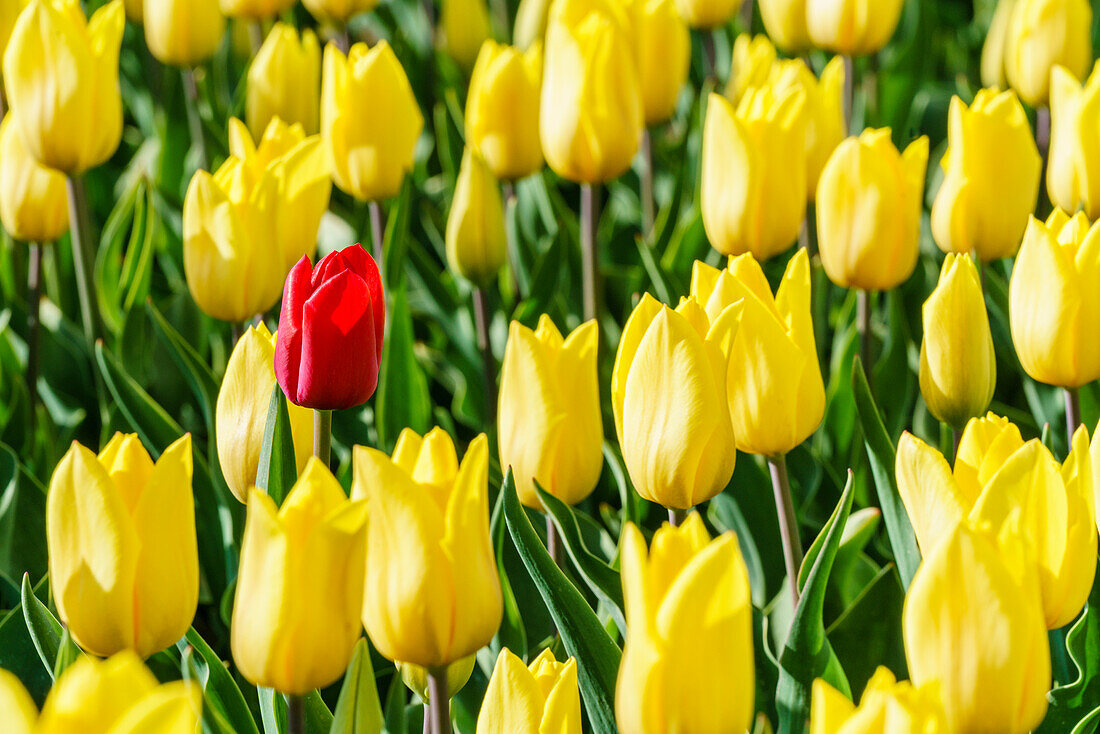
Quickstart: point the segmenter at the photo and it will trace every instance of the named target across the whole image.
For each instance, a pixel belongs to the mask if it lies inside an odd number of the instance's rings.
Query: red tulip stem
[[[71,244],[72,254],[77,283],[78,297],[81,307],[82,326],[90,350],[99,336],[99,318],[97,304],[94,298],[95,292],[92,267],[94,262],[91,226],[86,193],[83,178],[76,176],[71,176],[67,178]]]
[[[771,476],[787,575],[791,590],[792,603],[797,607],[799,596],[798,577],[803,558],[803,553],[794,506],[791,494],[785,456],[781,454],[767,459]]]
[[[673,527],[680,527],[686,519],[690,510],[668,508],[668,522]]]
[[[428,669],[428,680],[430,705],[427,714],[430,718],[432,734],[450,734],[451,730],[449,698],[447,683],[447,670],[445,666],[440,668]]]
[[[496,406],[496,366],[489,333],[491,318],[487,295],[483,289],[475,288],[473,296],[478,347],[482,353],[484,389],[487,422],[495,422]]]
[[[580,236],[582,252],[582,277],[584,304],[584,316],[586,321],[598,318],[598,261],[596,245],[597,224],[598,220],[597,209],[597,193],[593,184],[583,183],[581,187],[580,206]]]
[[[26,371],[26,381],[33,406],[38,403],[37,380],[39,349],[39,339],[41,284],[42,248],[38,243],[34,242],[28,244],[29,260],[27,282],[27,343],[28,351]]]
[[[181,75],[186,94],[186,111],[190,130],[190,134],[193,148],[198,151],[198,169],[208,170],[209,162],[200,109],[200,96],[194,67],[181,68]]]
[[[843,59],[844,82],[843,91],[844,120],[848,134],[855,134],[853,116],[854,74],[854,66],[852,57],[844,54]]]
[[[1065,398],[1067,429],[1067,441],[1072,449],[1072,444],[1073,436],[1078,427],[1082,424],[1079,389],[1074,387],[1064,389]]]
[[[314,409],[314,435],[313,454],[328,468],[330,464],[331,454],[331,437],[332,411]]]
[[[380,202],[376,201],[370,201],[369,207],[372,235],[372,254],[381,273],[384,273],[383,263],[384,241],[384,234],[385,230],[384,217]]]
[[[873,337],[871,325],[873,310],[872,294],[865,290],[858,290],[857,295],[857,320],[860,339],[860,356],[870,391],[874,395],[874,384]]]
[[[641,151],[643,162],[640,178],[640,192],[642,208],[642,235],[652,245],[651,239],[655,220],[653,187],[654,177],[652,147],[652,139],[649,129],[645,128],[641,144]]]
[[[508,254],[510,262],[510,270],[512,290],[516,302],[522,300],[523,296],[518,274],[518,269],[520,265],[520,253],[515,228],[508,224],[506,231]],[[504,181],[502,185],[504,202],[506,213],[506,223],[514,222],[514,211],[518,204],[514,183],[510,181]]]
[[[287,695],[287,734],[305,734],[305,706],[304,697],[299,695]]]

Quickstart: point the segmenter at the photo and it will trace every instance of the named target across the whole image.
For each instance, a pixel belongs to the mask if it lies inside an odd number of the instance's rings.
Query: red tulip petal
[[[279,327],[275,355],[275,369],[277,380],[290,400],[297,403],[297,398],[302,348],[303,310],[312,290],[311,285],[311,264],[308,256],[303,256],[289,273],[285,283],[279,321]]]
[[[371,294],[372,307],[375,326],[375,347],[377,358],[380,363],[382,353],[385,319],[385,303],[382,282],[377,263],[369,253],[361,245],[345,248],[341,252],[350,268],[363,278]]]

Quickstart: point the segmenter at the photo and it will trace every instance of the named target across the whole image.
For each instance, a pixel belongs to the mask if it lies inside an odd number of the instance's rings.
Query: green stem
[[[200,97],[194,67],[181,68],[181,74],[186,94],[186,109],[192,143],[193,147],[198,150],[198,168],[202,170],[209,170],[209,160],[200,109]]]
[[[383,273],[384,237],[385,230],[384,215],[379,201],[371,201],[368,205],[369,209],[372,235],[372,253],[380,272]]]
[[[248,33],[253,57],[258,53],[264,41],[264,33],[262,23],[259,19],[247,21]]]
[[[872,294],[865,290],[858,290],[857,295],[857,307],[858,329],[860,337],[860,355],[866,375],[869,387],[873,396],[874,386],[873,336],[871,326],[873,311]]]
[[[489,329],[491,316],[486,292],[481,288],[475,288],[473,295],[478,347],[482,355],[483,368],[484,392],[486,404],[486,415],[487,423],[495,422],[497,397],[496,394],[496,367],[490,338]]]
[[[686,519],[689,513],[689,510],[668,508],[668,518],[669,524],[673,527],[679,527]]]
[[[436,669],[429,669],[428,678],[430,706],[426,715],[430,717],[432,734],[450,734],[451,728],[449,706],[449,694],[447,686],[447,670],[444,666]]]
[[[305,734],[305,712],[304,697],[299,695],[287,695],[287,734]]]
[[[546,535],[547,539],[546,548],[556,565],[561,566],[561,541],[556,527],[551,516],[547,512],[546,519]]]
[[[331,453],[331,439],[332,411],[314,409],[314,434],[313,453],[328,469],[330,465]]]
[[[598,261],[596,245],[596,235],[598,216],[596,212],[596,190],[592,184],[584,183],[581,187],[580,212],[580,236],[582,252],[582,276],[584,311],[585,321],[598,318]]]
[[[654,177],[652,147],[652,140],[650,132],[647,127],[643,133],[641,148],[643,163],[640,178],[640,192],[642,208],[642,234],[649,244],[653,244],[651,240],[655,218],[655,209],[653,189]]]
[[[845,128],[849,134],[855,134],[853,127],[853,106],[854,84],[854,66],[852,57],[846,55],[842,57],[843,59],[844,81],[843,94],[843,101]]]
[[[28,352],[26,372],[27,385],[33,405],[38,403],[37,379],[39,348],[39,336],[41,289],[42,247],[37,243],[31,242],[28,247],[29,251],[29,258],[27,284],[28,291],[27,302],[27,327],[28,331],[27,340]]]
[[[515,219],[514,211],[518,204],[514,183],[510,181],[504,181],[502,185],[506,216],[506,233],[508,254],[510,261],[510,269],[512,289],[516,303],[522,300],[523,294],[519,279],[520,253],[515,229],[512,225]]]
[[[78,176],[69,176],[67,180],[72,253],[77,283],[78,296],[82,312],[81,316],[84,333],[89,349],[92,350],[100,332],[100,324],[97,304],[94,298],[95,292],[92,269],[94,261],[91,226],[86,193],[83,178]]]
[[[1067,429],[1067,444],[1072,448],[1073,435],[1077,429],[1082,423],[1081,417],[1080,396],[1079,389],[1075,387],[1071,388],[1064,388],[1065,398]]]
[[[791,496],[785,456],[781,454],[775,457],[767,457],[771,476],[786,570],[793,604],[797,606],[799,598],[798,576],[803,557],[803,553],[793,501]]]
[[[744,33],[751,34],[754,14],[754,0],[744,0],[740,10],[740,22]]]

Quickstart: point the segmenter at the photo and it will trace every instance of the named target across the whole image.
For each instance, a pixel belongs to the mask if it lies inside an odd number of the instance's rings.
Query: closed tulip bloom
[[[805,0],[808,35],[815,46],[838,54],[857,56],[876,53],[886,45],[894,34],[899,21],[903,4],[902,0]]]
[[[628,169],[640,145],[644,124],[644,107],[636,57],[631,41],[631,26],[625,10],[616,0],[560,0],[552,4],[546,38],[544,75],[540,108],[540,135],[546,161],[559,176],[578,183],[599,184],[615,178]]]
[[[5,669],[0,669],[0,729],[10,734],[33,734],[38,712],[33,700],[19,678],[13,673]]]
[[[465,111],[465,129],[468,145],[478,152],[498,179],[509,181],[521,179],[541,169],[544,163],[539,133],[539,115],[543,58],[541,41],[522,53],[516,48],[488,40],[482,47],[472,73]]]
[[[1064,67],[1056,66],[1052,72],[1050,101],[1051,111],[1050,147],[1046,181],[1048,193],[1054,205],[1068,211],[1076,211],[1080,206],[1090,218],[1100,217],[1100,147],[1097,143],[1097,135],[1100,130],[1100,68],[1095,67],[1083,85]]]
[[[688,509],[719,494],[728,484],[734,469],[736,442],[727,402],[727,377],[732,346],[741,314],[741,304],[728,305],[713,321],[694,298],[684,299],[674,311],[645,293],[626,323],[616,357],[611,386],[616,428],[626,467],[637,492],[644,498],[672,509]]]
[[[334,181],[340,189],[362,201],[375,201],[393,197],[399,193],[406,173],[412,169],[416,142],[423,128],[423,118],[404,70],[387,42],[381,41],[371,49],[362,43],[353,45],[347,57],[333,44],[327,45],[324,55],[321,101],[321,129],[331,161]]]
[[[275,375],[289,401],[304,407],[323,410],[343,409],[361,405],[372,396],[376,387],[382,352],[385,320],[385,303],[380,275],[374,259],[358,244],[326,256],[312,268],[307,257],[303,257],[287,277],[283,295],[275,353]]]
[[[622,548],[622,580],[628,629],[616,689],[616,720],[623,734],[656,734],[676,731],[702,734],[748,730],[754,711],[754,662],[751,601],[748,573],[734,532],[728,532],[711,541],[699,515],[694,512],[678,529],[666,524],[655,533],[648,554],[643,534],[632,523],[626,526]]]
[[[983,262],[1014,256],[1038,196],[1042,163],[1026,114],[1015,93],[981,89],[969,107],[957,96],[952,98],[949,115],[949,148],[941,163],[945,176],[932,208],[931,217],[932,233],[939,247],[945,252],[966,253],[976,251]]]
[[[276,383],[274,363],[276,337],[262,321],[258,326],[249,328],[236,344],[230,356],[216,402],[216,439],[219,462],[227,484],[236,498],[243,503],[247,503],[249,489],[255,485],[272,392]],[[310,411],[289,402],[288,409],[298,471],[300,473],[311,455],[314,435],[313,418]]]
[[[575,659],[570,658],[564,663],[558,663],[549,649],[543,650],[528,667],[507,648],[502,648],[498,657],[483,700],[477,722],[476,734],[540,734],[552,732],[563,734],[578,734],[582,731],[580,702]]]
[[[919,367],[919,382],[922,395],[932,415],[960,430],[969,419],[982,415],[991,401],[996,383],[996,364],[992,338],[978,271],[968,255],[957,255],[948,254],[941,271],[939,283],[922,307],[923,329]]]
[[[908,590],[903,611],[903,632],[907,662],[915,686],[938,685],[948,724],[947,731],[1022,734],[1036,728],[1047,710],[1046,694],[1051,685],[1050,652],[1034,577],[1016,572],[1003,550],[987,535],[960,524],[922,562]]]
[[[104,657],[129,648],[145,658],[176,642],[188,630],[197,608],[199,579],[192,485],[192,458],[190,433],[170,445],[155,464],[136,435],[116,434],[98,456],[75,441],[53,473],[47,498],[46,519],[50,579],[59,615],[75,641],[88,652]]]
[[[1016,0],[998,0],[991,21],[982,49],[981,57],[980,76],[983,86],[993,88],[1005,89],[1008,85],[1005,76],[1005,64],[1004,57],[1009,23]]]
[[[544,42],[548,21],[549,12],[551,4],[551,0],[520,0],[516,13],[513,34],[513,43],[519,52],[527,52],[534,44]]]
[[[12,35],[12,33],[16,22],[20,14],[29,2],[29,0],[4,0],[4,2],[0,2],[0,61]]]
[[[235,663],[246,681],[288,694],[304,694],[337,681],[347,668],[360,633],[359,611],[362,600],[367,509],[365,502],[349,500],[331,472],[317,459],[312,457],[280,509],[269,496],[257,489],[250,490],[231,625],[231,647]]]
[[[519,498],[526,506],[543,509],[534,487],[535,480],[546,491],[570,506],[582,501],[595,489],[603,466],[603,431],[597,371],[598,326],[595,321],[586,322],[564,339],[548,315],[540,316],[537,330],[530,330],[517,321],[512,321],[501,370],[498,418],[501,467],[511,467]]]
[[[146,42],[151,54],[164,64],[186,67],[192,67],[212,57],[220,44],[225,30],[225,18],[221,12],[218,0],[144,0],[144,26]]]
[[[897,682],[893,673],[884,666],[879,666],[868,682],[857,708],[847,697],[819,677],[813,683],[809,734],[948,734],[946,719],[936,684],[927,684],[918,688],[907,681]]]
[[[1007,80],[1025,102],[1034,107],[1047,105],[1050,90],[1052,69],[1057,65],[1063,66],[1080,79],[1086,75],[1093,58],[1091,38],[1092,10],[1088,0],[1016,0],[1013,5],[1005,33],[1004,63]]]
[[[768,37],[764,35],[751,36],[745,32],[736,37],[731,56],[731,68],[725,92],[726,97],[733,103],[735,109],[747,92],[752,89],[765,86],[773,80],[777,59],[776,48]]]
[[[197,682],[175,681],[161,684],[133,652],[123,651],[106,660],[98,660],[89,656],[81,656],[59,676],[47,697],[35,730],[40,734],[70,734],[74,732],[94,734],[191,734],[199,729],[202,709],[202,689]]]
[[[845,69],[843,59],[834,56],[826,65],[819,79],[815,77],[809,67],[799,59],[790,59],[778,63],[778,71],[774,84],[778,90],[796,86],[802,89],[805,95],[806,115],[806,150],[807,196],[810,201],[815,201],[819,181],[825,166],[834,151],[846,137],[846,126],[843,97],[845,82]]]
[[[354,15],[372,10],[378,5],[379,0],[303,0],[303,4],[317,19],[330,21],[345,25]]]
[[[290,25],[277,23],[271,30],[249,68],[247,81],[246,112],[248,127],[254,138],[259,139],[265,132],[273,118],[279,118],[289,124],[300,124],[306,134],[313,135],[319,131],[321,55],[320,46],[313,31],[306,29],[300,34]]]
[[[767,34],[780,49],[792,54],[804,51],[812,46],[807,25],[806,0],[758,0],[759,12]]]
[[[644,121],[649,126],[667,121],[672,117],[680,92],[686,81],[690,64],[691,42],[689,27],[679,13],[673,0],[629,0],[632,4],[634,42],[638,59],[640,85],[643,97]]]
[[[261,20],[271,18],[288,10],[295,5],[297,0],[220,0],[222,12],[229,17],[256,20]]]
[[[6,116],[0,126],[0,220],[10,236],[17,240],[32,242],[50,242],[62,236],[69,229],[68,202],[65,176],[58,172],[42,166],[28,151],[11,116]]]
[[[445,234],[447,261],[453,270],[480,288],[486,287],[497,274],[507,259],[507,239],[504,210],[499,184],[487,165],[476,152],[468,147],[464,153],[447,220]]]
[[[870,290],[889,290],[903,283],[913,273],[919,253],[919,229],[928,154],[928,139],[920,137],[900,153],[891,141],[889,129],[865,130],[860,136],[844,140],[826,164],[818,185],[816,211],[821,262],[830,280],[842,287]]]
[[[75,176],[106,161],[118,147],[122,132],[122,107],[119,84],[118,59],[125,19],[122,0],[113,0],[96,11],[88,22],[76,0],[33,0],[17,21],[4,56],[3,73],[10,114],[31,154],[43,165]]]
[[[744,0],[676,0],[677,7],[684,20],[693,28],[709,30],[728,23],[739,11]]]
[[[1009,288],[1010,325],[1014,345],[1024,370],[1037,381],[1062,387],[1079,387],[1100,377],[1100,347],[1093,335],[1093,328],[1100,319],[1100,291],[1094,285],[1100,281],[1100,228],[1091,227],[1082,212],[1070,219],[1062,210],[1055,210],[1044,224],[1033,218],[1030,222],[1014,266]]]
[[[469,71],[473,68],[483,42],[491,38],[491,32],[488,8],[485,0],[441,0],[441,35],[443,47],[451,58],[465,71]]]
[[[724,97],[712,93],[707,109],[702,153],[701,206],[706,233],[713,247],[724,254],[735,255],[750,252],[760,260],[768,259],[788,249],[798,236],[805,214],[806,203],[805,118],[805,94],[799,89],[791,89],[782,94],[768,86],[750,89],[735,109]]]
[[[368,533],[366,584],[363,599],[363,623],[374,645],[385,657],[436,669],[471,655],[491,641],[502,619],[502,597],[489,529],[488,484],[488,442],[483,433],[471,443],[460,466],[451,437],[437,427],[422,437],[408,428],[399,436],[392,458],[378,450],[357,446],[354,451],[353,497],[368,499],[371,517]]]

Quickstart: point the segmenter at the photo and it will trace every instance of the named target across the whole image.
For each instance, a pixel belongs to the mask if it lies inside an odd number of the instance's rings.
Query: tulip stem
[[[858,290],[857,295],[857,311],[858,329],[860,337],[860,356],[866,375],[869,388],[873,396],[874,390],[873,374],[874,370],[873,353],[873,336],[871,326],[873,307],[871,295],[867,290]]]
[[[514,212],[518,204],[514,183],[510,181],[504,181],[502,185],[506,216],[506,234],[508,254],[510,261],[510,271],[512,288],[517,304],[523,296],[518,270],[520,264],[519,244],[517,240],[517,233],[511,222],[515,221]]]
[[[446,666],[435,669],[429,669],[428,674],[429,697],[430,703],[427,713],[430,717],[432,734],[450,734],[451,730],[449,706],[449,698],[447,686],[447,673]]]
[[[668,508],[668,518],[669,524],[673,527],[679,527],[684,522],[687,517],[689,510],[670,508]]]
[[[313,453],[328,469],[330,465],[331,453],[331,440],[332,410],[314,409],[314,434]]]
[[[264,33],[262,23],[259,19],[247,21],[248,34],[252,53],[253,56],[257,55],[263,45],[264,39]]]
[[[29,259],[27,283],[28,294],[27,299],[27,343],[28,351],[26,371],[26,379],[32,405],[38,403],[37,379],[39,348],[39,337],[41,286],[42,248],[38,243],[32,242],[29,246]]]
[[[384,215],[379,201],[372,201],[368,204],[370,216],[372,236],[373,255],[380,272],[383,272],[383,259],[384,237],[385,228],[384,221]]]
[[[546,516],[546,546],[548,553],[552,558],[556,566],[561,567],[561,547],[560,538],[555,524],[549,513]]]
[[[707,79],[714,81],[717,85],[718,75],[716,53],[714,37],[714,31],[704,28],[701,32],[707,67],[706,69]]]
[[[754,4],[753,0],[744,0],[740,10],[740,20],[743,32],[751,34],[754,14]]]
[[[584,182],[581,186],[580,209],[580,236],[582,252],[582,273],[584,309],[585,321],[598,318],[598,262],[596,245],[597,223],[597,198],[595,186]]]
[[[798,576],[803,557],[803,554],[794,506],[791,494],[785,456],[781,454],[767,459],[771,475],[786,569],[793,604],[797,606],[799,598]]]
[[[185,90],[186,104],[186,110],[193,147],[198,150],[198,168],[202,170],[208,170],[209,162],[200,109],[200,97],[194,67],[181,68],[181,76]]]
[[[1049,106],[1042,106],[1036,109],[1036,127],[1035,134],[1037,146],[1041,157],[1043,176],[1042,180],[1046,181],[1046,174],[1049,164],[1049,159],[1051,132],[1051,114]],[[1040,195],[1036,207],[1036,216],[1043,220],[1049,215],[1053,207],[1046,187],[1040,187]]]
[[[842,55],[844,76],[843,97],[844,118],[846,129],[849,134],[854,134],[853,123],[854,68],[852,56]]]
[[[486,402],[486,418],[488,423],[495,421],[496,393],[496,369],[489,332],[491,319],[486,292],[480,288],[475,288],[473,296],[478,346],[482,354],[485,402]]]
[[[83,178],[77,176],[69,176],[67,180],[72,253],[77,283],[78,297],[81,306],[83,330],[90,350],[93,348],[99,332],[99,322],[97,305],[93,297],[94,289],[92,268],[94,260],[91,240],[92,234],[86,194]]]
[[[1064,389],[1065,398],[1067,429],[1067,438],[1068,444],[1072,447],[1073,434],[1082,423],[1081,416],[1080,398],[1079,389],[1075,387],[1070,387]]]
[[[652,140],[650,132],[647,127],[642,134],[641,151],[643,162],[640,178],[640,192],[642,208],[642,218],[643,236],[651,246],[653,242],[649,240],[652,237],[655,217],[654,208],[654,198],[653,189],[654,177],[652,147]]]
[[[304,734],[305,730],[305,714],[304,697],[299,695],[287,695],[287,734]]]

